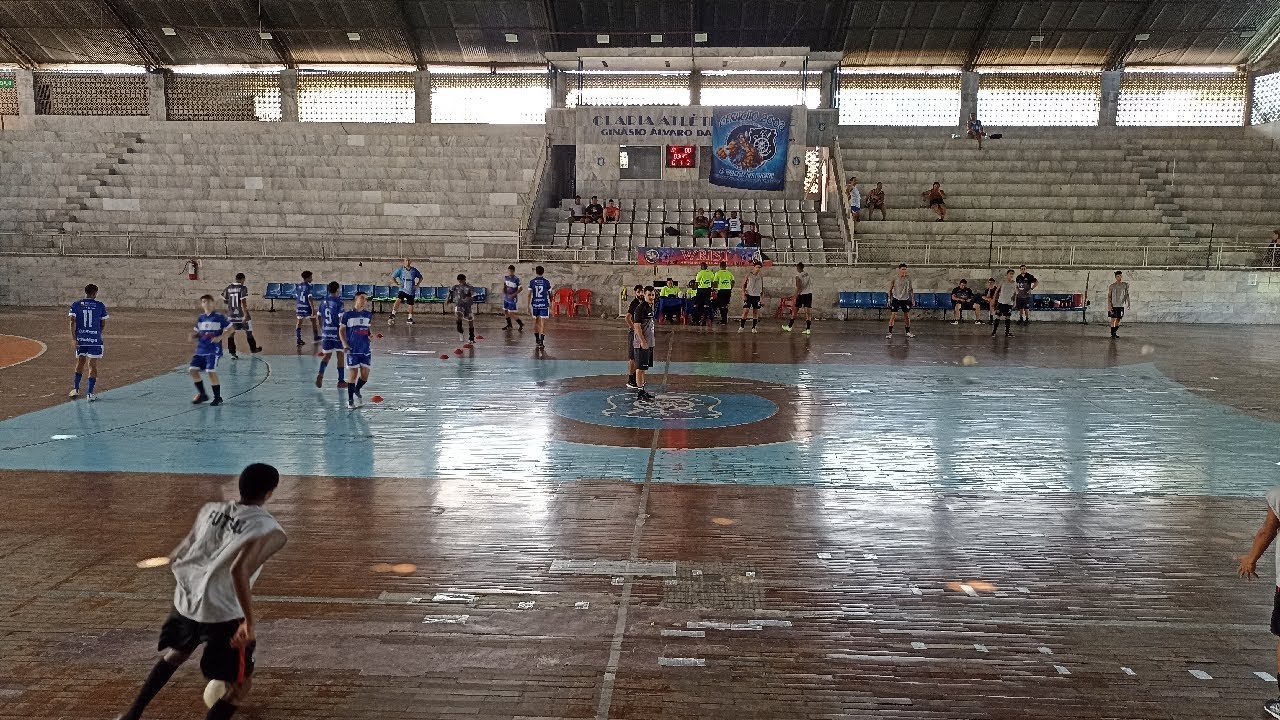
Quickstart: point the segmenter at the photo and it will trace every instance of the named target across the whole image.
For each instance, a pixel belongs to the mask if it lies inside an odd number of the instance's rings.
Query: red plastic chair
[[[585,307],[585,315],[591,316],[592,291],[587,289],[577,289],[576,296],[572,304],[573,312],[570,314],[576,314],[577,307]]]
[[[574,290],[571,288],[561,288],[555,291],[552,307],[552,316],[558,316],[562,307],[570,317],[574,316]]]
[[[776,318],[789,317],[791,312],[795,306],[795,298],[792,296],[784,296],[779,299],[778,307],[775,316]]]

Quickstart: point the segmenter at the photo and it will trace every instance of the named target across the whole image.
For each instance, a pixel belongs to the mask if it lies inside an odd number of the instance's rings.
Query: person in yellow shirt
[[[668,277],[664,286],[660,289],[658,301],[663,321],[669,323],[675,322],[676,317],[680,314],[684,304],[680,299],[680,289],[673,278]]]
[[[695,278],[697,289],[694,306],[693,319],[695,325],[704,325],[709,323],[715,313],[712,304],[712,296],[715,283],[716,272],[708,269],[707,263],[703,262]]]
[[[727,325],[728,308],[735,279],[734,274],[728,270],[726,261],[720,261],[719,268],[714,277],[716,292],[715,305],[719,312],[722,325]]]

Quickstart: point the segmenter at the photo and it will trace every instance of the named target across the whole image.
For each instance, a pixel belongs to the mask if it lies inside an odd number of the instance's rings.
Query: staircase
[[[1151,155],[1148,150],[1139,145],[1137,151],[1126,153],[1126,160],[1138,174],[1140,182],[1160,213],[1162,222],[1167,225],[1176,245],[1197,245],[1197,233],[1190,225],[1188,220],[1165,180],[1159,177],[1159,172],[1166,170],[1167,162]]]
[[[90,204],[86,202],[89,198],[100,198],[99,190],[106,185],[106,177],[116,174],[116,167],[124,162],[124,156],[137,151],[142,142],[141,135],[137,133],[124,133],[120,141],[109,150],[101,160],[80,177],[75,190],[67,194],[66,202],[72,208],[67,222],[55,225],[49,229],[53,232],[63,232],[71,228],[71,224],[78,221],[76,211],[91,210]]]

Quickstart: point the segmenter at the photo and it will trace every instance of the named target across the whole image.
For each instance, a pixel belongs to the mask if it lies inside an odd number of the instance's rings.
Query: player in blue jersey
[[[197,341],[196,349],[189,366],[189,372],[197,391],[193,404],[203,403],[209,400],[201,375],[202,370],[208,374],[213,394],[212,406],[217,406],[223,403],[220,392],[220,380],[216,371],[217,362],[222,353],[222,340],[232,326],[231,321],[225,316],[214,311],[214,298],[210,295],[204,295],[199,299],[203,313],[197,317],[191,338]]]
[[[337,373],[339,377],[337,385],[339,389],[347,387],[344,354],[339,336],[339,325],[343,309],[343,303],[340,296],[341,286],[337,281],[331,281],[326,287],[328,295],[321,303],[319,311],[321,327],[321,359],[314,386],[320,389],[323,385],[323,377],[332,354],[337,353]]]
[[[313,341],[317,344],[321,342],[321,337],[317,314],[311,297],[312,287],[312,273],[304,270],[301,274],[302,282],[295,285],[296,313],[296,325],[295,330],[297,346],[301,346],[305,344],[302,338],[302,328],[303,320],[309,318],[313,329]]]
[[[407,324],[413,324],[413,309],[421,282],[423,277],[421,272],[414,267],[410,258],[404,258],[402,266],[391,275],[392,281],[398,288],[397,296],[388,321],[389,325],[394,323],[396,313],[399,309],[402,301],[407,303],[408,309]]]
[[[91,402],[96,399],[95,392],[97,377],[97,362],[103,355],[103,334],[105,327],[105,322],[109,317],[106,306],[95,298],[99,288],[94,284],[90,284],[85,287],[85,297],[72,303],[69,312],[71,335],[77,359],[72,389],[67,396],[71,398],[78,398],[82,378],[87,366],[88,378],[86,399]]]
[[[339,336],[347,364],[347,373],[348,407],[352,409],[363,403],[361,391],[369,379],[371,364],[371,345],[370,336],[371,314],[366,308],[367,302],[367,294],[360,292],[355,295],[353,309],[342,314],[339,325]]]
[[[522,283],[516,273],[515,265],[509,265],[508,273],[503,279],[503,307],[506,317],[505,330],[511,330],[513,318],[517,324],[519,332],[523,332],[523,322],[517,315],[518,301]]]
[[[536,344],[537,348],[541,349],[545,347],[545,322],[550,313],[551,292],[552,288],[551,284],[544,276],[544,267],[538,265],[535,269],[536,277],[529,282],[530,304],[530,309],[533,320]]]

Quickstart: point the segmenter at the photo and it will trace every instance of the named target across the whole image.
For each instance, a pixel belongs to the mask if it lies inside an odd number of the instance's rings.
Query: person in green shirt
[[[712,295],[715,282],[716,273],[708,268],[707,263],[703,262],[695,278],[697,289],[694,306],[693,319],[695,325],[705,325],[710,321],[714,313],[712,305]]]
[[[660,289],[658,302],[664,322],[672,323],[680,313],[684,303],[680,301],[680,289],[673,278],[668,277],[664,286]]]
[[[727,325],[728,308],[735,279],[734,274],[728,270],[726,261],[720,261],[719,269],[714,275],[716,294],[715,303],[720,315],[722,325]]]

